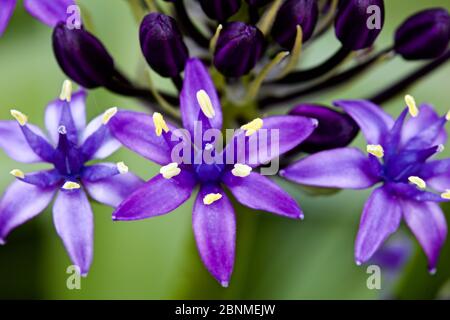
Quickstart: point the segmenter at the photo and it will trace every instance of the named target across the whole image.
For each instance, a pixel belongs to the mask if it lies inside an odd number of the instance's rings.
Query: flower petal
[[[58,22],[65,21],[68,17],[67,10],[69,6],[76,4],[74,0],[24,0],[24,5],[26,9],[32,16],[51,27],[55,27]]]
[[[93,159],[104,159],[108,157],[115,152],[121,147],[121,143],[116,139],[114,137],[111,132],[109,127],[104,125],[103,124],[102,116],[98,116],[91,121],[87,126],[84,132],[83,132],[81,141],[82,149],[86,161]]]
[[[4,243],[6,236],[15,228],[31,219],[43,211],[49,204],[54,196],[55,190],[51,188],[44,189],[36,186],[19,181],[15,181],[8,187],[0,201],[0,244]]]
[[[204,264],[207,269],[222,286],[227,287],[229,283],[233,269],[235,257],[236,227],[236,221],[233,207],[225,193],[219,186],[211,185],[204,185],[200,190],[195,203],[193,211],[193,228],[198,250]],[[222,195],[222,198],[209,205],[203,203],[204,196],[211,193],[218,193]]]
[[[7,26],[14,11],[16,4],[16,0],[4,0],[0,1],[1,6],[0,15],[0,36],[2,36]]]
[[[57,144],[59,139],[59,135],[58,128],[60,122],[62,109],[64,105],[64,101],[59,100],[61,99],[57,99],[50,102],[47,107],[45,113],[45,124],[51,140],[55,146]],[[84,90],[79,90],[73,94],[70,104],[70,108],[73,119],[78,133],[82,133],[86,126],[86,104],[87,92]]]
[[[61,238],[72,262],[81,269],[81,274],[85,276],[88,272],[93,259],[93,232],[94,225],[92,209],[85,193],[81,188],[68,191],[60,191],[54,204],[53,211],[53,217],[56,230],[58,234]]]
[[[338,188],[361,189],[368,188],[380,181],[377,173],[377,169],[372,161],[368,158],[359,150],[355,148],[343,148],[325,151],[307,157],[295,163],[284,170],[280,171],[280,175],[288,179],[297,183],[319,187]]]
[[[223,180],[234,196],[240,203],[253,209],[265,211],[296,219],[303,218],[303,214],[300,208],[294,199],[290,195],[269,179],[257,173],[252,172],[250,175],[243,178],[234,176],[230,171],[224,174]]]
[[[14,160],[20,162],[25,163],[29,163],[44,162],[33,150],[29,145],[19,125],[16,121],[0,121],[0,148],[4,150],[7,155]],[[33,131],[42,136],[44,136],[40,129],[34,126],[28,125]]]
[[[183,84],[183,88],[180,95],[180,106],[184,128],[188,129],[192,137],[194,134],[194,123],[201,120],[204,128],[209,128],[222,129],[222,113],[220,101],[216,89],[207,69],[200,60],[194,58],[187,61],[185,69],[185,75]],[[204,116],[197,99],[197,93],[202,90],[204,90],[210,98],[215,115],[209,119]]]
[[[391,116],[386,113],[378,106],[368,101],[362,100],[339,100],[334,102],[334,105],[340,107],[354,119],[358,124],[366,139],[369,144],[383,144],[383,137],[385,137],[394,124],[394,121]]]
[[[402,211],[407,224],[421,245],[428,258],[428,266],[430,271],[436,268],[440,252],[447,235],[447,227],[444,215],[438,204],[431,202],[402,201]]]
[[[450,159],[446,159],[440,160],[431,161],[422,165],[420,173],[418,174],[421,178],[425,180],[428,185],[437,190],[442,192],[446,190],[450,190]]]
[[[138,177],[131,173],[117,175],[95,181],[82,180],[84,186],[93,199],[103,204],[116,208],[129,196],[136,190],[144,185],[144,182]]]
[[[363,211],[357,236],[355,246],[355,259],[358,264],[364,263],[370,259],[384,241],[393,233],[398,229],[402,217],[401,208],[395,197],[392,196],[385,186],[373,191],[366,203]]]
[[[267,163],[294,148],[307,138],[314,130],[318,124],[317,120],[299,116],[274,116],[263,119],[263,126],[256,132],[247,138],[245,130],[239,130],[233,138],[232,142],[227,145],[225,152],[227,163],[234,160],[234,163],[244,163],[254,167]]]
[[[17,177],[20,181],[42,188],[54,188],[62,182],[63,178],[60,174],[57,169],[51,169],[53,170],[39,171],[25,174],[24,178]]]
[[[122,202],[113,215],[113,220],[138,220],[166,214],[177,208],[186,201],[190,197],[196,182],[192,173],[183,170],[180,174],[170,179],[166,179],[161,175],[157,175],[129,196],[126,200]]]

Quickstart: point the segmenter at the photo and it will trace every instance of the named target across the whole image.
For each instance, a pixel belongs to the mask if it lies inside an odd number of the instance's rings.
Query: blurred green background
[[[82,280],[82,290],[68,290],[66,286],[66,268],[71,264],[54,229],[50,209],[14,231],[8,239],[7,245],[0,248],[0,298],[99,299],[220,299],[224,298],[247,299],[372,299],[389,296],[400,298],[432,298],[445,296],[447,280],[450,276],[450,244],[445,247],[436,276],[427,274],[424,256],[414,240],[414,252],[406,268],[394,284],[382,282],[383,287],[395,286],[392,292],[369,290],[366,285],[366,267],[357,267],[353,261],[353,247],[361,210],[369,191],[344,191],[332,196],[313,197],[303,192],[298,186],[279,181],[299,201],[307,218],[301,222],[288,220],[265,213],[252,212],[238,205],[235,206],[238,219],[238,251],[233,279],[228,289],[221,288],[202,266],[195,248],[191,226],[192,199],[170,215],[136,222],[111,222],[112,209],[93,203],[95,218],[95,242],[94,261],[88,278]],[[30,17],[23,9],[20,1],[5,35],[0,40],[0,119],[10,119],[9,109],[16,108],[29,115],[30,121],[42,127],[44,106],[59,94],[60,86],[65,77],[56,64],[51,47],[51,30]],[[142,59],[138,41],[138,28],[126,0],[85,0],[79,2],[91,13],[96,34],[104,43],[122,70],[130,76],[136,75]],[[396,58],[349,86],[309,97],[304,101],[328,103],[335,99],[365,97],[399,78],[408,71],[416,67],[418,63],[408,63]],[[450,63],[413,87],[410,91],[418,101],[433,103],[442,115],[450,109]],[[383,48],[391,43],[393,31],[409,14],[426,7],[443,6],[450,10],[450,0],[397,0],[386,2],[386,25],[376,46]],[[136,101],[119,97],[101,89],[91,91],[88,100],[89,119],[112,106],[133,109],[142,109]],[[339,46],[332,32],[306,50],[303,61],[304,65],[313,64],[330,55]],[[125,150],[121,150],[112,157],[112,161],[125,161],[134,172],[147,179],[157,173],[157,167]],[[32,171],[34,167],[17,164],[0,151],[0,191],[14,180],[7,172],[18,167],[25,171]],[[388,112],[397,115],[403,107],[402,96],[384,106]],[[360,136],[354,144],[363,146]]]

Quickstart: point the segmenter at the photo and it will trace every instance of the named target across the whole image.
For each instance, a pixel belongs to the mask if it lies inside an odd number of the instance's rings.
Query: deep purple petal
[[[56,230],[58,234],[61,238],[72,262],[80,268],[82,275],[87,275],[93,258],[93,233],[94,225],[92,209],[85,192],[81,189],[66,191],[60,191],[55,201],[53,209],[53,217]]]
[[[143,186],[144,182],[138,177],[131,173],[117,175],[95,181],[82,180],[84,186],[91,197],[95,200],[99,202],[112,207],[116,207],[135,191],[139,188]]]
[[[117,164],[111,163],[100,163],[89,166],[86,166],[81,173],[81,178],[85,181],[94,182],[120,174]]]
[[[7,155],[14,160],[19,162],[26,163],[34,163],[43,161],[33,150],[29,145],[19,125],[16,121],[0,121],[0,148],[4,150]],[[42,136],[44,136],[40,129],[34,126],[29,125],[32,130]]]
[[[402,209],[404,218],[407,224],[421,245],[428,258],[428,266],[430,271],[435,269],[439,257],[440,251],[445,241],[447,234],[447,224],[443,213],[438,204],[430,202],[402,201]]]
[[[170,179],[163,178],[162,175],[157,175],[129,196],[126,200],[122,202],[113,215],[113,220],[138,220],[166,214],[177,208],[187,200],[189,199],[196,183],[194,176],[189,171],[182,171],[179,175]]]
[[[227,163],[234,161],[234,163],[244,163],[254,167],[267,163],[281,155],[289,151],[301,143],[311,134],[318,124],[317,120],[299,116],[274,116],[263,119],[263,127],[255,133],[248,137],[245,136],[246,132],[242,130],[237,131],[231,143],[228,144],[225,151]]]
[[[420,171],[419,176],[426,181],[427,184],[436,190],[443,192],[450,189],[450,159],[446,159],[442,160],[437,160],[426,163],[422,166]]]
[[[2,36],[7,26],[14,11],[16,4],[16,0],[0,0],[0,8],[1,6],[0,13],[0,37]]]
[[[40,130],[35,130],[35,127],[28,124],[19,127],[21,130],[29,146],[37,156],[38,155],[43,161],[52,163],[55,159],[56,154],[54,148],[47,139],[41,132]]]
[[[116,139],[114,137],[110,131],[109,126],[104,126],[102,120],[102,116],[98,116],[91,121],[87,126],[84,132],[83,132],[81,141],[82,147],[82,151],[86,158],[86,160],[95,159],[104,159],[108,157],[115,152],[121,147],[121,143]]]
[[[57,99],[50,102],[47,107],[45,113],[45,124],[51,140],[55,146],[58,142],[59,135],[58,128],[61,117],[61,113],[64,102],[59,99]],[[73,94],[70,104],[70,108],[73,119],[78,133],[82,133],[86,126],[86,102],[87,92],[84,90],[80,90]]]
[[[284,170],[280,171],[280,175],[288,179],[297,183],[319,187],[359,189],[369,188],[381,180],[377,176],[377,169],[371,161],[359,149],[351,148],[342,148],[322,152],[309,156],[295,163]]]
[[[51,27],[53,27],[59,22],[65,21],[68,17],[67,10],[69,6],[76,4],[74,0],[24,0],[24,5],[26,9],[32,16]]]
[[[204,185],[200,190],[195,203],[193,211],[193,228],[198,250],[204,265],[211,274],[222,286],[227,287],[229,283],[233,269],[235,257],[236,225],[234,210],[224,191],[219,186],[211,185]],[[211,193],[220,193],[223,197],[210,205],[203,204],[204,197]]]
[[[155,132],[155,128],[152,117],[148,114],[130,111],[119,111],[110,121],[108,125],[113,135],[118,140],[126,147],[131,150],[152,161],[162,165],[166,165],[172,162],[171,155],[172,148],[163,135],[158,137]],[[170,131],[176,130],[172,125],[168,124]]]
[[[234,196],[240,203],[253,209],[265,211],[296,219],[303,218],[303,215],[302,211],[294,199],[286,192],[276,184],[266,177],[254,172],[248,176],[243,178],[234,176],[231,172],[226,172],[223,178],[223,181],[230,190]]]
[[[15,181],[8,187],[0,201],[0,244],[4,244],[6,236],[15,228],[31,219],[43,211],[48,206],[52,199],[55,192],[55,189],[43,189],[39,187],[19,181]]]
[[[366,100],[339,100],[334,102],[335,105],[342,108],[347,113],[357,122],[368,143],[371,144],[383,144],[383,137],[385,137],[394,124],[394,121],[391,116],[386,113],[378,106]]]
[[[193,137],[195,122],[201,120],[204,128],[209,128],[222,129],[222,113],[220,101],[216,89],[207,69],[199,59],[189,59],[186,65],[183,86],[180,96],[180,106],[184,128],[188,129]],[[213,108],[215,112],[215,116],[211,119],[206,118],[200,108],[200,106],[197,100],[197,94],[200,90],[204,90],[209,95]]]
[[[51,188],[56,188],[63,180],[63,176],[55,169],[51,169],[53,170],[39,171],[31,173],[26,173],[24,178],[16,178],[21,181],[38,187],[46,189]]]
[[[397,200],[385,186],[374,190],[365,205],[362,215],[355,245],[355,259],[358,264],[364,263],[370,259],[384,241],[393,233],[398,229],[401,220],[402,214],[401,208]]]

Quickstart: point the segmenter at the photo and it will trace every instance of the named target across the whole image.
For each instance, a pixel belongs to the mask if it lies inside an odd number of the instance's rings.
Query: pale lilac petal
[[[392,127],[394,123],[394,121],[391,116],[386,113],[378,106],[366,100],[340,100],[333,102],[336,106],[340,107],[356,121],[369,144],[383,144],[383,139]]]
[[[438,191],[442,192],[446,190],[450,190],[450,159],[446,159],[440,160],[431,161],[422,165],[419,176],[426,181],[427,185]]]
[[[94,223],[92,210],[85,192],[81,189],[67,191],[63,190],[59,192],[54,204],[53,211],[53,217],[56,230],[63,242],[67,252],[73,264],[77,265],[81,270],[81,274],[85,276],[88,272],[93,259],[93,234]]]
[[[355,245],[355,259],[357,264],[365,263],[366,261],[370,259],[384,241],[393,233],[398,229],[402,215],[402,211],[397,199],[396,199],[385,186],[374,190],[365,205],[362,215]]]
[[[236,199],[242,204],[253,209],[265,211],[296,219],[303,218],[303,214],[300,208],[294,199],[290,195],[269,179],[257,173],[252,172],[248,177],[235,177],[231,172],[226,172],[223,178],[223,181],[230,190]]]
[[[65,21],[68,17],[67,10],[69,6],[76,4],[74,0],[24,0],[24,5],[26,9],[32,16],[51,27],[55,27],[58,22]]]
[[[125,200],[129,196],[139,188],[143,186],[144,182],[138,177],[131,173],[121,174],[96,181],[91,181],[83,180],[83,185],[91,197],[95,200],[101,203],[115,208]]]
[[[19,181],[15,181],[8,187],[0,201],[0,244],[5,243],[5,239],[12,230],[36,216],[44,210],[49,204],[54,196],[55,188],[45,189]]]
[[[0,0],[0,37],[2,36],[9,23],[11,17],[14,11],[16,4],[16,0]]]
[[[33,150],[28,143],[25,137],[19,124],[15,121],[0,121],[0,148],[4,150],[7,155],[14,160],[19,162],[26,163],[34,163],[43,161]],[[43,137],[45,136],[40,130],[40,129],[32,125],[28,125],[34,132]]]
[[[236,229],[236,221],[233,207],[224,191],[219,186],[209,185],[204,185],[200,190],[195,203],[193,211],[193,228],[198,250],[201,258],[206,268],[222,286],[227,287],[230,281],[233,270],[235,255]],[[205,205],[203,202],[204,197],[210,193],[220,193],[223,197],[210,205]]]
[[[166,214],[177,208],[185,202],[190,197],[196,182],[193,174],[187,171],[182,171],[179,175],[170,179],[163,178],[162,175],[157,175],[129,196],[126,200],[122,202],[113,215],[113,220],[138,220]]]
[[[227,162],[233,161],[235,163],[244,163],[254,167],[267,163],[294,148],[306,139],[314,130],[318,124],[317,120],[299,116],[274,116],[263,119],[262,128],[247,138],[245,130],[239,130],[233,138],[232,142],[227,145],[225,151]]]
[[[380,181],[375,163],[368,158],[359,149],[353,148],[342,148],[325,151],[311,155],[297,162],[285,169],[280,171],[280,175],[291,181],[301,184],[319,187],[338,188],[361,189],[368,188]]]
[[[113,135],[119,141],[127,148],[154,162],[163,165],[173,162],[171,156],[172,146],[166,139],[166,135],[157,136],[155,132],[155,127],[153,121],[152,116],[144,113],[129,111],[119,111],[110,121],[108,125]],[[168,126],[171,132],[176,128],[168,123]]]
[[[407,224],[421,245],[428,259],[428,266],[430,271],[433,271],[436,267],[441,249],[445,241],[447,234],[447,224],[443,213],[438,204],[431,202],[421,202],[404,200],[402,203],[402,209],[404,218]]]
[[[45,113],[45,124],[51,140],[56,146],[59,139],[58,127],[60,122],[62,109],[64,104],[64,102],[59,99],[57,99],[50,102],[47,107]],[[70,108],[74,123],[78,132],[81,133],[83,132],[86,126],[86,102],[87,92],[84,90],[79,90],[73,94],[70,104]]]
[[[207,69],[201,61],[195,58],[194,58],[187,61],[185,71],[183,86],[180,96],[180,108],[182,116],[183,125],[193,136],[195,122],[200,120],[208,123],[203,123],[203,128],[209,128],[222,129],[222,113],[220,101],[216,89]],[[216,115],[211,119],[205,117],[202,112],[199,104],[197,100],[197,92],[203,90],[209,95]]]
[[[91,121],[87,126],[82,135],[81,141],[81,145],[85,145],[87,140],[92,138],[91,142],[93,142],[91,148],[92,146],[95,150],[90,150],[92,154],[89,155],[89,159],[104,159],[108,157],[118,150],[121,146],[121,143],[116,139],[113,136],[110,132],[109,127],[102,128],[103,124],[102,116],[98,116]],[[96,135],[100,130],[100,133],[97,137]]]

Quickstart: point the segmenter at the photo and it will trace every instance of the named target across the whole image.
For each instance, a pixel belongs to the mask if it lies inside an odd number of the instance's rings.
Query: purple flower
[[[263,119],[256,119],[237,131],[223,152],[219,151],[222,146],[216,141],[194,141],[194,146],[189,139],[182,139],[181,146],[192,152],[193,156],[182,155],[189,161],[174,161],[172,154],[181,142],[172,140],[177,131],[173,125],[165,122],[161,114],[155,113],[153,117],[140,113],[128,111],[119,111],[109,123],[112,133],[123,145],[150,160],[162,165],[160,173],[135,192],[119,206],[113,215],[114,220],[138,220],[166,214],[175,209],[189,199],[196,185],[201,186],[193,210],[193,228],[198,249],[202,260],[209,272],[224,286],[228,285],[233,270],[235,251],[236,223],[233,207],[222,186],[226,186],[240,203],[253,209],[267,211],[290,218],[302,218],[303,214],[295,200],[269,179],[251,170],[271,160],[295,147],[311,134],[317,124],[316,120],[298,116],[276,116]],[[217,129],[222,129],[222,113],[219,99],[211,79],[204,65],[198,59],[189,59],[186,66],[184,85],[180,96],[182,119],[186,134],[195,137],[197,130]],[[279,148],[277,152],[258,156],[258,150],[247,147],[253,142],[264,143],[261,132],[267,130],[269,135],[273,132],[279,132]],[[231,152],[240,140],[245,146],[245,154]],[[229,161],[205,161],[206,153],[217,153],[217,160],[232,159]]]
[[[17,121],[0,121],[0,147],[14,160],[24,163],[46,162],[52,165],[52,169],[26,174],[16,168],[10,173],[18,179],[8,187],[0,202],[0,243],[4,245],[6,236],[15,228],[41,213],[50,204],[56,193],[56,198],[53,208],[53,217],[55,226],[73,263],[79,267],[82,275],[87,275],[92,261],[93,247],[93,214],[85,190],[94,200],[115,208],[134,189],[140,187],[142,183],[140,179],[128,172],[128,168],[123,164],[102,163],[90,165],[84,164],[90,160],[106,158],[120,147],[119,142],[112,137],[106,124],[117,109],[111,108],[102,116],[96,118],[86,126],[85,109],[86,92],[81,90],[71,96],[70,81],[65,81],[60,98],[49,103],[45,113],[45,122],[48,132],[48,139],[39,128],[28,123],[27,116],[16,110],[10,111]]]
[[[368,143],[367,150],[368,156],[356,148],[342,148],[321,152],[303,159],[284,170],[281,175],[297,183],[313,186],[352,189],[361,189],[368,188],[378,183],[383,184],[373,191],[364,208],[355,246],[355,257],[357,264],[367,262],[387,238],[398,229],[400,223],[403,218],[421,245],[427,256],[430,272],[435,270],[441,248],[447,235],[446,221],[438,203],[449,199],[450,194],[447,190],[450,186],[450,159],[427,161],[442,149],[442,143],[446,142],[445,124],[450,116],[439,117],[430,105],[422,105],[419,111],[412,96],[406,96],[407,107],[395,121],[377,106],[367,101],[337,101],[336,105],[344,109],[359,125]],[[409,108],[412,118],[404,123]],[[443,193],[440,195],[430,192],[430,188]]]
[[[68,18],[68,13],[67,11],[69,7],[76,4],[74,0],[24,0],[24,7],[31,15],[43,23],[53,27],[59,22],[64,21]],[[0,36],[3,34],[15,9],[16,4],[16,0],[0,0]]]

